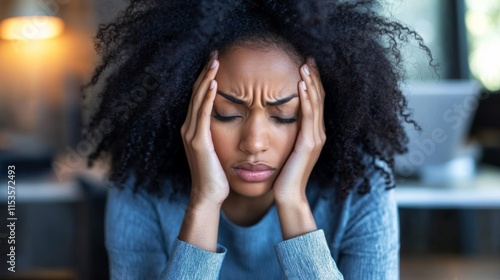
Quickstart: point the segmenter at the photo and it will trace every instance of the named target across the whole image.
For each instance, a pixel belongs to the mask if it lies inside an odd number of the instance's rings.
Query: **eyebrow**
[[[284,104],[292,100],[293,99],[298,97],[298,94],[294,93],[296,94],[293,94],[284,98],[274,101],[270,102],[266,102],[266,105],[271,106],[276,106]],[[246,105],[247,103],[246,101],[239,99],[229,94],[219,91],[217,91],[217,93],[226,99],[236,104],[242,105]]]

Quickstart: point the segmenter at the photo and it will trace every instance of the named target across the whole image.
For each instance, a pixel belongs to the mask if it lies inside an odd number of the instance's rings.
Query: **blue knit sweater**
[[[312,185],[307,188],[307,196],[319,230],[283,241],[277,212],[274,205],[257,224],[247,227],[236,226],[221,212],[217,252],[208,252],[177,239],[189,198],[182,196],[174,199],[152,195],[141,189],[134,195],[132,191],[133,177],[129,180],[124,190],[111,187],[108,197],[105,222],[106,246],[109,257],[111,279],[296,279],[399,279],[399,229],[396,203],[392,190],[386,190],[386,182],[381,173],[372,167],[369,172],[372,191],[362,196],[354,189],[345,201],[336,204],[332,190],[322,191]]]

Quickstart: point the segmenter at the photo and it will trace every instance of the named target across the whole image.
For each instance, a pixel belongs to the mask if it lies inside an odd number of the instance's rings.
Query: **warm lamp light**
[[[61,34],[64,28],[64,22],[60,18],[49,16],[33,16],[29,17],[14,17],[3,20],[0,25],[0,38],[7,40],[26,40],[47,39],[55,37]]]
[[[30,0],[16,0],[14,1],[5,1],[0,2],[0,5],[4,5],[1,9],[5,11],[4,20],[0,21],[0,38],[7,40],[30,40],[47,39],[55,37],[61,34],[64,29],[64,22],[54,15],[59,11],[59,6],[44,6],[42,1]]]

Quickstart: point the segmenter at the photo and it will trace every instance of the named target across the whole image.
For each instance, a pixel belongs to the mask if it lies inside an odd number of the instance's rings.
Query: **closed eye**
[[[270,117],[276,122],[279,124],[289,124],[293,123],[297,121],[297,119],[296,117],[288,118],[283,118],[275,116]],[[222,122],[230,122],[235,120],[241,116],[224,116],[217,113],[214,113],[213,117],[218,120]]]
[[[272,118],[277,122],[281,124],[288,124],[293,123],[297,121],[297,118],[294,117],[290,118],[284,118],[273,116]]]
[[[219,113],[214,113],[214,118],[222,122],[230,122],[234,120],[240,116],[224,116],[217,114]]]

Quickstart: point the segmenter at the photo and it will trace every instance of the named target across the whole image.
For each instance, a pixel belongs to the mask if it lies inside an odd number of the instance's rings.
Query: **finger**
[[[305,141],[310,141],[309,137],[314,134],[314,112],[310,98],[307,89],[307,85],[305,81],[300,81],[298,86],[299,90],[299,95],[301,107],[301,125],[300,132]]]
[[[319,95],[314,75],[313,68],[309,66],[306,62],[306,64],[302,65],[300,73],[303,80],[304,81],[306,82],[307,90],[309,94],[311,101],[315,107],[318,103],[319,102],[315,102],[319,99]]]
[[[306,85],[306,93],[310,101],[311,106],[313,111],[313,120],[314,126],[313,124],[312,132],[313,138],[315,142],[319,141],[320,137],[321,121],[320,116],[321,118],[321,104],[317,89],[314,81],[312,75],[310,68],[308,64],[305,64],[301,67],[300,72],[301,76]]]
[[[211,55],[211,59],[209,61],[202,70],[200,74],[198,75],[197,79],[194,83],[192,89],[192,93],[190,99],[187,113],[185,122],[183,126],[186,130],[189,125],[191,119],[193,98],[196,94],[201,83],[206,77],[207,73],[211,68],[213,65],[214,61],[218,58],[218,53],[216,49]]]
[[[319,102],[319,116],[322,127],[324,133],[325,129],[324,120],[324,110],[325,92],[321,79],[320,73],[315,61],[313,57],[309,57],[307,60],[307,64],[309,67],[311,75],[311,79],[313,80],[317,94]]]
[[[216,80],[211,80],[210,82],[208,91],[204,98],[203,102],[200,107],[198,112],[196,124],[197,125],[195,134],[202,133],[206,133],[210,131],[211,115],[214,102],[216,96],[217,88],[217,84]]]
[[[307,60],[307,64],[309,67],[312,79],[316,89],[319,97],[322,102],[324,101],[325,93],[321,79],[320,73],[315,61],[314,58],[310,57]]]
[[[196,92],[198,88],[205,76],[207,72],[211,69],[213,61],[217,59],[218,57],[218,51],[216,50],[211,53],[209,61],[207,62],[205,66],[202,70],[196,81],[194,82],[193,87],[193,92]]]
[[[209,70],[206,74],[205,77],[200,84],[197,90],[192,97],[192,103],[191,110],[188,114],[190,118],[189,122],[189,126],[187,129],[186,136],[191,139],[194,136],[197,125],[196,126],[197,119],[197,115],[203,102],[205,96],[208,92],[210,85],[211,81],[214,80],[219,66],[218,60],[214,60],[214,62]]]

